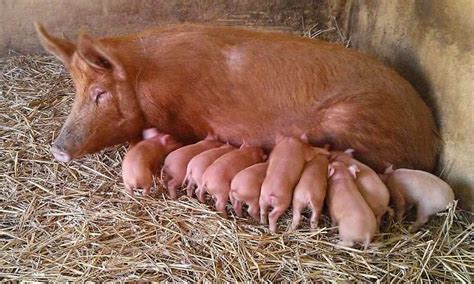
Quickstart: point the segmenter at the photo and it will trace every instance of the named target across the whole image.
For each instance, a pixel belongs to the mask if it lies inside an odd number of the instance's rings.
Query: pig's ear
[[[353,164],[354,165],[350,165],[348,168],[348,169],[355,180],[357,177],[357,173],[361,171],[360,170],[357,165]]]
[[[42,25],[36,22],[35,24],[35,28],[41,43],[41,44],[45,50],[59,58],[66,66],[69,66],[72,58],[72,56],[76,49],[76,46],[72,42],[59,38],[50,35],[46,31]]]
[[[277,144],[286,137],[280,132],[278,132],[275,137],[275,144]]]
[[[163,135],[160,139],[161,143],[164,145],[170,144],[171,143],[173,138],[172,137],[171,135],[167,134]]]
[[[393,166],[393,164],[391,164],[385,169],[384,174],[388,174],[393,172],[394,171]]]
[[[334,166],[333,168],[332,165],[328,165],[328,179],[332,177],[335,172]]]
[[[352,158],[353,156],[353,152],[354,154],[355,150],[350,148],[348,149],[347,149],[343,152],[346,154],[351,156]]]
[[[77,46],[77,50],[79,55],[87,64],[93,68],[102,72],[111,72],[115,75],[120,79],[124,80],[126,76],[125,70],[123,65],[117,57],[111,51],[106,49],[100,42],[94,39],[85,32],[81,31],[79,35]]]

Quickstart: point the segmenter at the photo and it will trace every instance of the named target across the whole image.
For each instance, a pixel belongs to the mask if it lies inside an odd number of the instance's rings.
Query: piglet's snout
[[[63,150],[58,147],[57,145],[53,144],[50,150],[53,155],[55,159],[61,162],[69,162],[72,158],[70,154]]]

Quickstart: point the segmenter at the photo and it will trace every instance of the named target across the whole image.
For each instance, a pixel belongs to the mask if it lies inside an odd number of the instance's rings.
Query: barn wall
[[[474,118],[472,110],[474,106],[473,92],[474,86],[474,22],[474,0],[443,1],[437,0],[400,1],[282,0],[187,1],[183,0],[102,0],[98,1],[80,0],[0,0],[0,56],[7,56],[10,50],[22,53],[35,53],[42,52],[31,22],[40,21],[53,34],[74,38],[79,28],[84,27],[95,35],[110,35],[134,32],[150,26],[181,22],[208,22],[226,25],[240,25],[261,26],[282,30],[297,31],[302,29],[302,18],[306,26],[318,22],[323,29],[329,21],[330,14],[336,16],[340,25],[352,38],[352,44],[356,48],[374,55],[397,70],[412,83],[435,112],[444,142],[438,173],[445,169],[443,175],[454,187],[464,206],[473,209],[474,177]]]
[[[110,35],[130,33],[142,30],[147,27],[166,24],[184,22],[209,22],[222,25],[232,25],[263,26],[280,30],[296,31],[302,29],[302,19],[306,18],[305,25],[315,22],[324,23],[328,21],[327,4],[329,0],[236,0],[232,1],[220,0],[105,0],[91,1],[87,0],[0,0],[0,56],[8,55],[8,49],[23,53],[42,52],[34,30],[33,22],[38,21],[44,24],[48,31],[54,34],[63,35],[71,39],[75,37],[79,28],[83,27],[95,35]]]
[[[416,1],[353,1],[348,4],[350,13],[345,27],[351,36],[353,44],[356,48],[374,55],[398,71],[411,82],[434,111],[444,143],[438,169],[454,188],[464,207],[474,209],[474,81],[474,1],[470,0],[442,1],[426,0]]]

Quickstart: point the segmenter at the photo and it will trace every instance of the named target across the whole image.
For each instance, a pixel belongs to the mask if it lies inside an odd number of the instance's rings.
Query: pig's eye
[[[108,93],[106,90],[97,87],[92,90],[92,94],[91,94],[93,101],[97,104],[104,100],[105,100],[108,95]]]

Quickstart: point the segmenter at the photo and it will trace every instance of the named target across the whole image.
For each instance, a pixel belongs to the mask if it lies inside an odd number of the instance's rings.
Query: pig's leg
[[[248,210],[247,210],[250,215],[251,216],[256,220],[258,221],[259,219],[259,206],[257,202],[253,202],[248,204]]]
[[[125,186],[125,188],[128,193],[133,196],[134,194],[133,187],[126,183],[124,184]]]
[[[405,213],[405,199],[403,195],[397,188],[393,187],[389,187],[389,193],[395,207],[395,221],[400,221],[403,217]]]
[[[322,208],[318,208],[317,206],[314,206],[314,203],[311,203],[310,205],[312,213],[311,215],[310,222],[310,228],[312,229],[316,229],[318,226],[320,216]]]
[[[428,220],[429,219],[429,215],[425,209],[421,206],[420,205],[417,209],[417,217],[414,223],[410,226],[409,231],[411,232],[415,232],[419,230],[421,226],[425,224]]]
[[[242,217],[242,206],[243,206],[242,202],[234,199],[232,202],[233,208],[235,212],[238,217]]]
[[[260,210],[260,223],[266,225],[268,224],[268,212],[270,208],[269,204],[264,201],[259,204]]]
[[[150,195],[151,187],[147,186],[149,187],[144,187],[143,190],[143,196],[147,196]]]
[[[217,211],[221,213],[222,217],[227,218],[226,206],[227,204],[227,199],[225,196],[221,195],[220,195],[216,197],[216,201],[215,206]]]
[[[276,233],[277,229],[277,222],[279,218],[284,212],[286,210],[281,210],[280,208],[276,207],[274,207],[272,211],[270,213],[268,217],[269,222],[269,226],[270,230],[274,233]]]
[[[354,242],[349,240],[342,240],[338,242],[337,245],[351,248],[354,246]]]
[[[196,190],[196,196],[197,196],[199,201],[202,203],[206,202],[205,201],[205,195],[206,191],[205,188],[206,186],[204,185],[199,186]]]
[[[175,180],[176,179],[172,179],[170,180],[169,180],[167,185],[169,194],[171,198],[171,199],[176,200],[177,198],[177,188],[178,188],[180,183]]]
[[[301,218],[301,213],[305,206],[296,201],[294,201],[293,206],[293,217],[291,227],[292,230],[296,230],[300,222]]]

